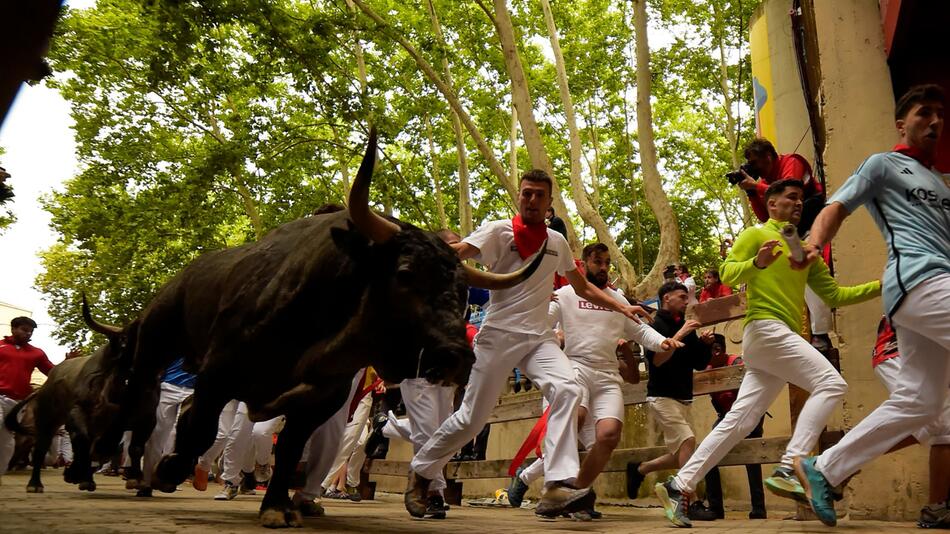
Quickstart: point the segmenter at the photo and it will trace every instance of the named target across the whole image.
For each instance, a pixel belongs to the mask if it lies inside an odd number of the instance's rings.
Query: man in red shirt
[[[35,367],[47,375],[53,366],[43,350],[28,344],[37,325],[33,320],[27,317],[16,317],[11,322],[11,335],[4,337],[0,345],[0,476],[6,472],[15,447],[14,436],[1,422],[19,400],[23,399],[31,393],[30,378]]]
[[[823,205],[824,190],[821,183],[812,176],[812,169],[805,158],[797,154],[778,154],[771,142],[757,137],[746,146],[744,153],[747,163],[740,171],[745,178],[736,185],[747,192],[753,210],[760,222],[766,222],[768,218],[768,211],[765,204],[765,192],[770,184],[780,180],[788,179],[799,180],[804,183],[803,198],[806,203],[799,225],[800,233],[804,234]],[[813,203],[814,212],[809,214],[808,200],[814,197],[818,197]],[[746,172],[747,167],[752,173]]]
[[[718,270],[714,269],[710,269],[705,272],[704,279],[704,286],[700,295],[699,302],[701,303],[711,299],[732,295],[733,291],[729,286],[722,284]]]

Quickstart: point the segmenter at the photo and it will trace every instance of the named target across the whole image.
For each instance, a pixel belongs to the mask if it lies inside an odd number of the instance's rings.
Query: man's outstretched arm
[[[625,305],[610,297],[594,285],[589,282],[577,269],[565,272],[565,276],[577,294],[580,297],[594,304],[604,307],[622,314],[634,321],[640,323],[642,318],[652,323],[651,317],[641,306]]]
[[[804,247],[806,255],[802,262],[797,262],[789,258],[793,269],[805,269],[821,257],[822,248],[834,238],[839,230],[842,223],[850,214],[847,209],[842,203],[836,201],[825,206],[816,218],[812,226]]]

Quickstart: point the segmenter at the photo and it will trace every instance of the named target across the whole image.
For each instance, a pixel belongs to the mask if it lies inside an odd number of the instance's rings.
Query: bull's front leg
[[[203,374],[197,378],[191,405],[186,407],[179,417],[176,427],[175,451],[162,458],[156,468],[152,478],[152,487],[166,493],[171,493],[193,472],[198,457],[213,444],[217,433],[218,421],[222,410],[229,400],[228,393],[220,390],[222,382],[212,382]]]
[[[150,382],[137,389],[135,393],[136,397],[134,415],[130,420],[129,428],[131,432],[129,440],[128,453],[130,466],[125,469],[126,489],[136,489],[144,485],[144,478],[142,470],[142,458],[144,454],[145,444],[153,432],[156,422],[156,413],[159,397],[159,391],[157,385]]]
[[[306,440],[317,426],[317,419],[309,415],[303,417],[287,414],[283,429],[278,436],[275,452],[275,467],[260,508],[260,521],[262,526],[270,528],[301,527],[303,522],[301,513],[293,507],[292,501],[288,496],[289,486],[297,465],[301,457]]]

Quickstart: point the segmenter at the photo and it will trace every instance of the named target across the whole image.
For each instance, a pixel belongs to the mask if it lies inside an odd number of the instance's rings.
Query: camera
[[[750,163],[741,164],[740,169],[724,174],[731,185],[737,185],[746,177],[741,173],[743,171],[755,180],[759,177],[757,173]]]
[[[675,276],[675,271],[676,269],[674,265],[669,265],[664,269],[663,274],[663,276],[665,280],[672,280]]]

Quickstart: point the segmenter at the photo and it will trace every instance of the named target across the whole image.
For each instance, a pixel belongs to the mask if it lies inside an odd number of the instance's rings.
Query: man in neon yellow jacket
[[[671,522],[680,527],[691,526],[686,514],[689,495],[694,492],[697,484],[738,442],[751,432],[787,382],[808,391],[810,396],[803,407],[780,465],[766,482],[766,486],[775,494],[803,500],[804,492],[794,473],[793,459],[808,452],[814,447],[827,420],[847,390],[847,384],[826,358],[800,336],[806,284],[832,308],[857,303],[879,296],[881,287],[878,280],[851,287],[839,287],[823,261],[816,261],[806,270],[792,270],[790,262],[781,257],[790,257],[789,245],[781,236],[785,224],[796,224],[801,216],[803,189],[801,181],[783,180],[772,184],[765,193],[770,218],[765,224],[742,231],[720,270],[722,281],[728,285],[747,284],[748,303],[743,336],[743,354],[746,370],[736,401],[722,421],[704,440],[676,476],[656,485],[656,491]]]

